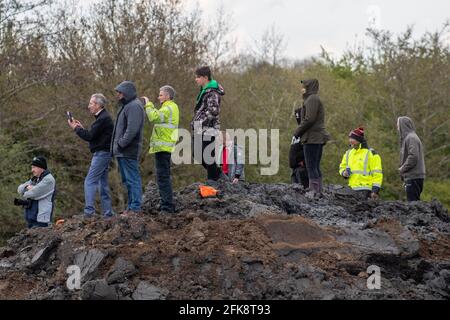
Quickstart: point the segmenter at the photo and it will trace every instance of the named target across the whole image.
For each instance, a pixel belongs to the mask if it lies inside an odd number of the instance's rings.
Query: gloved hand
[[[378,200],[380,198],[379,195],[380,189],[381,191],[380,187],[374,186],[372,188],[371,199],[376,200]]]
[[[345,178],[349,178],[351,175],[351,170],[350,168],[346,168],[346,169],[342,174],[343,177]]]

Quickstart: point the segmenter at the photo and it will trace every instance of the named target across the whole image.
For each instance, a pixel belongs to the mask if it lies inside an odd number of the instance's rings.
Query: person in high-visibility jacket
[[[149,154],[155,154],[156,178],[161,198],[161,202],[160,209],[161,213],[175,213],[175,208],[173,198],[173,192],[170,169],[171,165],[171,155],[174,151],[178,140],[179,110],[177,104],[173,101],[176,92],[173,87],[166,85],[161,88],[159,94],[158,99],[162,105],[159,111],[147,97],[143,97],[145,104],[145,110],[150,122],[154,123],[153,131],[151,137]]]
[[[349,141],[351,145],[351,149],[346,152],[340,165],[339,172],[343,177],[349,180],[349,187],[356,191],[360,192],[367,198],[378,199],[383,180],[382,164],[380,155],[373,149],[369,148],[364,136],[364,128],[360,127],[350,132],[349,137]]]

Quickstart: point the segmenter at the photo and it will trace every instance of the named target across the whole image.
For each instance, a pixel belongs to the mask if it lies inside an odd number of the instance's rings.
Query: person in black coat
[[[94,94],[91,98],[88,107],[90,113],[95,117],[95,121],[91,126],[89,130],[84,128],[80,121],[73,119],[68,119],[68,124],[81,139],[89,143],[89,147],[92,154],[92,159],[90,167],[84,183],[85,201],[85,206],[84,213],[87,218],[92,217],[95,213],[95,200],[97,191],[99,191],[104,218],[109,218],[113,216],[113,210],[108,178],[110,163],[112,159],[110,148],[114,124],[111,116],[105,108],[107,100],[103,94]]]

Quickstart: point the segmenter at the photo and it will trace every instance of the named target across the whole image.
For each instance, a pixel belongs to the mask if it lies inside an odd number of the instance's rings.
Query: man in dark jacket
[[[194,157],[207,171],[207,179],[211,181],[216,181],[220,178],[224,177],[222,171],[216,162],[215,153],[215,149],[213,147],[210,155],[205,155],[204,152],[207,147],[215,143],[216,138],[219,134],[220,126],[220,121],[219,117],[220,111],[221,98],[224,94],[224,90],[216,81],[212,79],[211,71],[209,67],[202,67],[196,70],[196,81],[200,88],[200,92],[197,96],[193,119],[191,123],[191,127],[193,131],[193,151]]]
[[[320,170],[320,164],[322,156],[323,146],[326,144],[330,137],[325,128],[325,109],[318,95],[319,87],[319,81],[315,79],[301,81],[302,85],[302,91],[304,102],[301,112],[301,123],[293,135],[297,138],[301,137],[301,142],[303,145],[309,180],[309,189],[316,194],[322,194],[322,174]]]
[[[141,212],[142,190],[142,185],[139,167],[139,160],[142,150],[143,130],[145,115],[143,104],[137,97],[137,91],[134,83],[128,81],[124,81],[115,88],[120,107],[115,124],[112,137],[111,148],[113,156],[117,158],[123,184],[127,187],[128,193],[128,205],[126,210],[121,213],[126,215]]]
[[[400,117],[397,122],[397,126],[399,133],[401,142],[400,157],[400,166],[399,170],[402,180],[405,184],[405,189],[408,201],[420,201],[420,197],[423,190],[424,181],[426,173],[424,154],[424,149],[421,141],[417,134],[413,121],[408,117]]]
[[[90,167],[84,183],[85,201],[85,206],[84,213],[87,218],[92,217],[95,212],[95,198],[98,189],[100,196],[103,213],[105,218],[110,218],[113,214],[112,204],[108,180],[109,168],[112,156],[110,150],[111,138],[114,127],[113,121],[110,115],[106,109],[106,97],[102,94],[95,94],[91,96],[88,108],[90,112],[96,119],[91,126],[90,130],[84,129],[83,125],[77,119],[68,120],[69,125],[82,140],[89,142],[90,151],[93,155]]]

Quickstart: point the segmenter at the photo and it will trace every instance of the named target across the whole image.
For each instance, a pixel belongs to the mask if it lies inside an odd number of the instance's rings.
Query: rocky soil
[[[364,201],[348,189],[338,186],[328,186],[323,198],[317,199],[308,196],[300,185],[219,184],[220,194],[218,198],[200,199],[197,183],[176,192],[176,200],[179,211],[176,215],[158,215],[158,196],[157,186],[150,182],[145,192],[145,214],[131,217],[115,217],[106,221],[99,217],[84,221],[82,216],[74,216],[62,225],[43,229],[25,230],[8,241],[8,245],[0,250],[0,299],[105,299],[109,300],[196,299],[448,299],[450,295],[450,219],[447,211],[438,201],[410,203],[394,201]],[[381,268],[381,290],[368,290],[368,267],[373,265]],[[67,267],[77,265],[81,272],[81,286],[79,290],[69,290]]]

